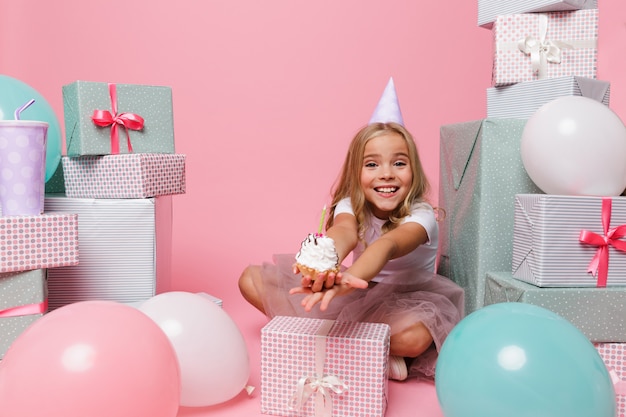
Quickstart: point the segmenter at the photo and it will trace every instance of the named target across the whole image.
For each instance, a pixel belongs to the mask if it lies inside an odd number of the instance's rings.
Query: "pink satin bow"
[[[36,314],[41,314],[45,313],[48,309],[48,301],[47,299],[42,302],[34,304],[30,304],[8,308],[0,311],[0,318],[4,318],[22,316]]]
[[[116,85],[112,83],[108,83],[113,115],[107,110],[95,110],[92,117],[93,122],[98,126],[103,127],[111,126],[111,154],[120,154],[119,141],[118,125],[124,126],[127,138],[127,143],[129,152],[133,152],[130,138],[128,130],[139,130],[143,129],[144,123],[144,119],[139,115],[132,113],[117,113],[117,104]]]
[[[602,223],[604,236],[601,236],[589,230],[581,230],[579,238],[580,242],[596,246],[599,246],[594,256],[588,266],[588,272],[595,276],[597,273],[597,287],[606,287],[607,283],[609,259],[609,244],[622,252],[626,252],[626,241],[618,240],[626,235],[626,225],[621,225],[615,228],[609,228],[611,218],[612,202],[612,198],[602,198]]]

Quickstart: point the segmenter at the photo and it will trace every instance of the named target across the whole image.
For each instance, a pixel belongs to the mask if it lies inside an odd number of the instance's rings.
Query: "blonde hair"
[[[405,127],[397,123],[391,122],[387,123],[372,123],[359,130],[350,144],[342,169],[340,176],[333,187],[332,193],[333,197],[326,226],[328,229],[333,225],[335,208],[342,199],[349,196],[359,229],[359,239],[363,239],[366,227],[366,215],[371,215],[371,210],[366,200],[360,181],[364,157],[365,146],[371,139],[388,134],[399,134],[404,140],[408,149],[410,167],[412,172],[412,181],[410,189],[404,200],[391,214],[383,227],[383,233],[391,230],[398,226],[403,218],[410,214],[412,208],[416,203],[425,202],[430,189],[430,185],[425,175],[413,137]]]

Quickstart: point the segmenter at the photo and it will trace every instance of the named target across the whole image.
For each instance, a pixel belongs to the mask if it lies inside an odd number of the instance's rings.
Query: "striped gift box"
[[[578,76],[596,79],[597,65],[598,9],[565,12],[517,14],[498,16],[493,26],[494,54],[492,77],[492,86],[499,86],[534,80],[567,76]]]
[[[583,9],[593,9],[598,8],[597,4],[597,0],[527,0],[523,1],[515,0],[478,0],[478,26],[486,28],[491,28],[498,15],[503,15],[536,12],[546,12],[563,11]]]
[[[505,86],[487,88],[487,118],[507,118],[528,119],[543,105],[557,98],[567,96],[581,96],[594,99],[608,106],[610,98],[610,82],[575,76],[567,76],[540,80],[523,82]]]
[[[603,241],[606,234],[603,227],[603,214],[606,199],[611,202],[607,228],[615,228],[626,223],[626,197],[607,197],[554,195],[540,194],[517,194],[515,200],[512,273],[516,279],[541,287],[602,287],[602,270],[593,268],[592,260],[604,257],[608,262],[608,270],[605,277],[607,286],[626,286],[626,253],[616,248],[620,243],[601,246],[581,241],[581,232],[596,234],[599,241]]]
[[[79,265],[48,269],[49,309],[53,310],[69,303],[90,300],[106,300],[128,303],[143,301],[169,289],[171,270],[172,196],[165,196],[143,199],[98,199],[70,198],[63,196],[47,195],[45,199],[45,212],[72,212],[78,214]]]
[[[378,323],[344,322],[311,318],[276,316],[261,330],[261,412],[265,414],[308,417],[327,415],[339,417],[383,417],[386,409],[388,392],[387,365],[389,350],[390,327],[386,324]],[[326,390],[314,389],[319,384],[326,386]],[[330,386],[338,390],[334,393]],[[324,409],[325,404],[331,409]]]

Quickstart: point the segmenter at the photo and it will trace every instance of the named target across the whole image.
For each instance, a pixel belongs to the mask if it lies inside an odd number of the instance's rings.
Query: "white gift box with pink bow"
[[[494,58],[492,78],[492,86],[500,86],[520,82],[567,76],[578,76],[596,79],[597,65],[598,16],[598,9],[583,10],[545,13],[529,13],[501,15],[496,18],[492,29],[494,41]]]
[[[626,197],[604,197],[537,194],[517,194],[515,198],[513,240],[513,255],[512,270],[514,278],[541,287],[601,287],[626,285]]]
[[[344,322],[310,318],[276,316],[261,330],[261,413],[284,416],[337,417],[383,417],[386,409],[388,391],[387,368],[389,349],[390,329],[388,325],[379,323]]]

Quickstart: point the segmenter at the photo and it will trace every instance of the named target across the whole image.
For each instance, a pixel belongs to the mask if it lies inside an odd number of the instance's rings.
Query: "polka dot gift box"
[[[626,288],[622,287],[600,288],[543,288],[515,279],[509,270],[499,272],[488,272],[486,280],[485,305],[489,305],[504,302],[518,302],[530,304],[545,308],[563,317],[573,324],[592,342],[626,342]]]
[[[440,223],[440,261],[438,272],[454,281],[465,289],[467,314],[481,307],[484,301],[485,278],[487,272],[511,270],[514,215],[514,196],[519,193],[542,193],[528,176],[522,162],[520,152],[522,131],[527,121],[519,119],[486,119],[442,126],[440,130],[440,166],[439,205],[447,213]]]
[[[616,395],[617,409],[616,417],[626,417],[626,343],[598,343],[594,344],[605,364],[613,381]]]
[[[492,76],[492,86],[498,86],[527,81],[564,76],[580,76],[590,78],[596,78],[597,65],[598,9],[588,9],[575,11],[502,15],[497,17],[492,28],[494,43],[494,58]]]
[[[387,370],[390,330],[388,325],[379,323],[342,322],[322,319],[276,316],[261,331],[261,413],[284,416],[332,417],[382,417],[386,411],[388,389]]]
[[[46,269],[37,269],[32,271],[0,273],[0,360],[2,358],[13,341],[31,324],[43,315],[47,310]]]
[[[68,211],[63,213],[47,213],[43,215],[31,216],[14,216],[0,217],[0,273],[77,265],[79,261],[78,230],[78,216]]]
[[[66,196],[74,198],[142,198],[185,193],[185,155],[179,154],[122,154],[116,155],[72,157],[63,157],[62,162]]]
[[[83,81],[76,81],[62,87],[67,156],[96,155],[104,155],[126,153],[174,153],[174,137],[172,91],[170,87]]]

